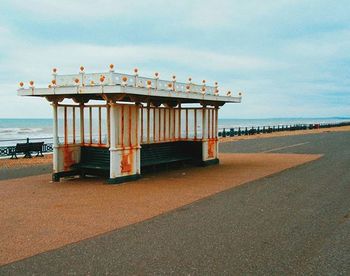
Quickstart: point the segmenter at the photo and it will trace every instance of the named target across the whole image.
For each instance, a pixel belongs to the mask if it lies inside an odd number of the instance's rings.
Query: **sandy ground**
[[[341,127],[336,127],[319,129],[305,130],[288,131],[269,133],[263,134],[259,134],[243,136],[239,136],[220,138],[220,142],[227,142],[244,140],[257,139],[265,138],[278,137],[297,135],[313,134],[317,134],[327,132],[349,131],[350,131],[350,126],[343,126]]]
[[[50,183],[50,174],[0,181],[0,265],[11,262],[88,238],[141,221],[145,220],[225,190],[281,171],[298,165],[318,159],[322,155],[276,154],[221,154],[221,164],[216,166],[188,168],[173,171],[150,174],[140,180],[120,185],[103,185],[101,179],[73,179],[58,183]]]

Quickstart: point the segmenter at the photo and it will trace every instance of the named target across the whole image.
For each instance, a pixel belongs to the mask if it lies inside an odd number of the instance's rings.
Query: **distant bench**
[[[17,160],[17,154],[23,153],[24,154],[24,158],[30,158],[32,157],[31,153],[33,152],[37,152],[37,156],[43,157],[42,151],[44,143],[45,142],[35,142],[33,143],[17,143],[15,148],[13,152],[12,150],[11,157],[11,159],[16,158]]]

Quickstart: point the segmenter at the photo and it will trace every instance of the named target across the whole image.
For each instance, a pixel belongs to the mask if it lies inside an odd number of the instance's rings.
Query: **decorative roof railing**
[[[219,94],[218,84],[216,81],[214,86],[207,85],[204,79],[201,84],[197,84],[193,83],[190,77],[187,82],[179,82],[176,80],[176,76],[172,76],[172,80],[163,80],[159,78],[159,73],[155,73],[153,78],[138,76],[138,69],[134,69],[134,74],[128,74],[118,73],[114,71],[114,65],[111,63],[109,72],[95,73],[85,73],[83,65],[80,68],[80,72],[76,74],[59,75],[56,68],[53,69],[53,78],[48,88],[71,87],[81,87],[104,86],[116,86],[142,88],[158,90],[164,91],[187,92],[211,95],[218,96]],[[30,80],[29,86],[34,89],[34,82]],[[231,96],[231,91],[228,91],[225,96]],[[20,89],[24,86],[23,82],[20,82]],[[241,93],[239,93],[239,97],[241,97]]]

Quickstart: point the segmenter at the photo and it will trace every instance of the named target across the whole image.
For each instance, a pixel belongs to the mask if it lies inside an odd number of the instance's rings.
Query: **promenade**
[[[0,181],[1,195],[4,199],[1,204],[1,262],[0,275],[29,274],[350,274],[350,131],[323,131],[318,133],[273,137],[265,135],[262,140],[253,137],[240,141],[221,143],[222,165],[207,168],[184,168],[170,172],[151,174],[147,178],[120,186],[99,185],[95,180],[83,181],[82,179],[57,184],[48,183],[49,174]],[[67,201],[64,201],[67,195],[71,200],[78,200],[80,195],[88,201],[72,201],[68,209],[72,213],[83,210],[80,216],[65,217],[69,223],[63,223],[63,227],[53,234],[52,227],[62,227],[61,211],[66,211]],[[95,201],[98,194],[103,196],[102,200]],[[128,220],[133,209],[136,210],[131,220]],[[38,195],[28,194],[33,188]],[[43,210],[39,210],[40,203],[45,203]],[[31,226],[31,221],[35,222],[36,227]],[[21,226],[16,229],[16,221]],[[79,194],[78,190],[87,189]]]

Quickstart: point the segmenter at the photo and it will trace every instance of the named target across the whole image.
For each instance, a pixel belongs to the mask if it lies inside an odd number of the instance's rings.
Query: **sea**
[[[0,146],[9,146],[14,145],[19,142],[25,142],[27,138],[34,141],[37,140],[48,142],[52,142],[52,129],[53,123],[52,119],[31,119],[0,119]],[[331,123],[350,122],[350,117],[330,117],[326,118],[276,118],[254,119],[237,119],[219,118],[218,126],[219,130],[226,128],[236,128],[240,127],[243,128],[248,127],[248,128],[260,126],[270,126],[304,124],[316,124]]]

